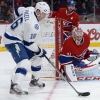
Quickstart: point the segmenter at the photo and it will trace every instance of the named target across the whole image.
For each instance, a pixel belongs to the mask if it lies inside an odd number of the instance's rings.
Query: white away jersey
[[[7,44],[19,42],[22,43],[28,47],[30,48],[28,49],[33,49],[33,47],[29,47],[35,42],[37,35],[38,35],[40,31],[40,27],[39,22],[37,18],[35,11],[34,13],[34,8],[32,7],[27,7],[29,8],[24,8],[19,15],[19,16],[12,24],[7,27],[5,32],[3,42],[4,40],[4,44]]]

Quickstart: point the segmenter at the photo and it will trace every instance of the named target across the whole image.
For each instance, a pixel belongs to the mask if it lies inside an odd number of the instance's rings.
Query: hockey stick
[[[66,79],[62,74],[53,64],[45,54],[45,57],[48,61],[55,69],[62,77],[67,83],[69,83],[70,86],[75,90],[79,97],[80,96],[89,96],[90,94],[90,92],[79,92],[75,89],[71,83],[66,80]]]

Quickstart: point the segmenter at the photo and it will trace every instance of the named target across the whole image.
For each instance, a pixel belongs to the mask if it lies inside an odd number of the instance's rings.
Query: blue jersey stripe
[[[60,55],[59,60],[61,65],[62,64],[66,64],[67,63],[72,62],[73,58],[72,60],[73,57],[72,56]]]
[[[15,8],[15,13],[19,18],[18,8]]]
[[[23,41],[24,45],[29,46],[35,42],[28,42],[24,40]]]
[[[12,40],[14,40],[21,41],[21,40],[13,36],[10,36],[6,33],[4,33],[4,35],[7,39]]]

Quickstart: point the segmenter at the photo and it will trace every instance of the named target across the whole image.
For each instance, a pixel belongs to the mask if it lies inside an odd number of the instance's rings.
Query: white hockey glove
[[[41,57],[41,58],[45,56],[47,52],[43,49],[38,47],[39,49],[39,51],[35,53],[36,56]]]

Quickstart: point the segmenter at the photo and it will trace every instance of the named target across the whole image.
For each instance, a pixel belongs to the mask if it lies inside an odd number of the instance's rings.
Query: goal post
[[[55,65],[59,70],[60,65],[59,67],[59,58],[58,60],[59,55],[63,42],[63,21],[61,19],[57,18],[55,18]],[[56,71],[56,77],[59,77],[59,75]]]
[[[52,55],[52,59],[50,59],[53,63],[55,67],[56,66],[59,70],[59,64],[58,57],[61,47],[63,38],[62,34],[63,36],[62,32],[63,34],[63,27],[62,29],[63,25],[63,21],[61,19],[55,18],[47,18],[49,19],[45,19],[41,21],[40,20],[40,25],[41,31],[39,37],[38,35],[39,40],[38,38],[39,42],[38,40],[39,43],[37,43],[41,46],[40,47],[44,48],[47,52],[47,57],[50,58]],[[47,59],[43,58],[44,62],[43,60],[43,65],[41,73],[41,77],[48,78],[53,78],[58,79],[59,77],[59,75],[49,62],[45,60]],[[44,63],[45,61],[45,65]]]

